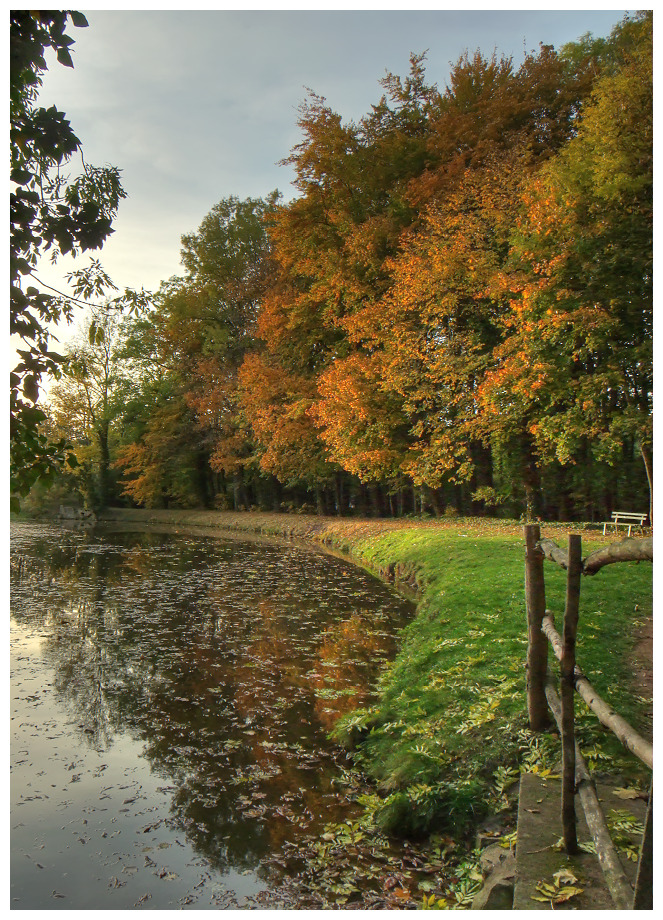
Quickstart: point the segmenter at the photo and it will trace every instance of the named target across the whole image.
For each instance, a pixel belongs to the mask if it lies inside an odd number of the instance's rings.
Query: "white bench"
[[[630,512],[620,512],[612,512],[611,516],[612,520],[603,524],[603,535],[605,535],[607,526],[614,526],[615,530],[620,526],[628,527],[628,535],[630,538],[632,528],[635,526],[643,527],[648,516],[647,514],[634,513]]]

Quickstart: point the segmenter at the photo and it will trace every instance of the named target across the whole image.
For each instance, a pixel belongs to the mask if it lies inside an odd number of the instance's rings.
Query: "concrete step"
[[[535,774],[523,774],[520,781],[516,854],[516,875],[513,910],[551,910],[551,901],[537,901],[532,898],[541,894],[535,890],[540,881],[553,885],[555,873],[565,869],[578,879],[577,888],[582,890],[567,901],[554,904],[554,910],[611,910],[615,908],[596,855],[584,852],[570,857],[558,845],[562,836],[561,817],[561,782],[559,778],[542,778]],[[643,824],[647,803],[641,799],[625,799],[617,794],[617,785],[597,784],[599,799],[606,817],[612,810],[627,812]],[[592,842],[580,802],[576,803],[578,840],[580,844]],[[637,869],[637,863],[619,854],[627,876],[633,885]],[[634,844],[639,845],[637,835],[630,835]]]

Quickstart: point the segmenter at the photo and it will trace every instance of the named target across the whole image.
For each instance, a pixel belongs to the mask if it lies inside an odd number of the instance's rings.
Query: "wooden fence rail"
[[[528,624],[527,680],[527,702],[531,730],[542,731],[549,725],[551,712],[560,730],[562,746],[562,792],[561,815],[564,844],[568,853],[575,853],[578,849],[576,826],[575,795],[580,798],[607,883],[617,909],[652,909],[653,900],[652,887],[652,795],[651,791],[634,892],[625,875],[607,828],[592,779],[585,765],[575,738],[574,693],[579,693],[604,725],[615,733],[624,746],[653,770],[653,747],[643,738],[598,695],[576,663],[575,650],[578,624],[581,580],[583,575],[593,575],[607,564],[623,561],[653,561],[653,542],[651,538],[639,539],[628,538],[582,558],[581,535],[570,534],[568,552],[550,540],[542,540],[539,525],[525,525],[525,588]],[[557,632],[552,614],[546,609],[543,559],[549,559],[568,571],[562,636]],[[560,692],[558,696],[548,672],[548,642],[560,662]]]

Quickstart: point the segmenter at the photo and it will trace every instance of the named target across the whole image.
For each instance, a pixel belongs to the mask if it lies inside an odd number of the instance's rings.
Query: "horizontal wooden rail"
[[[633,538],[627,538],[617,543],[613,543],[590,554],[582,561],[582,574],[590,576],[595,574],[606,565],[618,562],[631,561],[653,561],[653,537],[639,539]],[[547,559],[556,563],[566,570],[568,569],[568,553],[550,539],[540,539],[536,545]]]
[[[575,689],[597,716],[603,725],[610,729],[627,749],[653,770],[653,746],[639,734],[601,698],[577,665],[574,671]],[[554,621],[549,611],[547,611],[542,623],[542,631],[549,640],[556,656],[561,662],[562,652],[562,640],[555,628]]]
[[[576,765],[575,776],[578,796],[581,802],[589,830],[596,848],[597,855],[609,890],[617,909],[633,910],[634,892],[625,874],[618,854],[611,840],[610,833],[601,808],[595,786],[576,741],[575,746],[575,759]],[[562,724],[562,715],[561,702],[553,684],[549,677],[545,686],[546,697],[551,710],[561,732]]]

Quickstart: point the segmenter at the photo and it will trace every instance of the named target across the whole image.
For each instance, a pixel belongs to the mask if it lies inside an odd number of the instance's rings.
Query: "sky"
[[[227,196],[262,197],[277,187],[287,200],[295,194],[290,167],[279,164],[299,141],[298,110],[311,88],[346,120],[360,119],[383,94],[379,81],[389,72],[406,77],[411,53],[427,52],[427,80],[444,90],[451,66],[465,51],[512,56],[517,67],[526,51],[536,50],[541,42],[559,47],[587,32],[606,36],[627,11],[613,10],[340,10],[83,10],[90,24],[88,29],[68,29],[76,43],[73,47],[74,70],[61,66],[51,57],[40,97],[41,105],[54,105],[65,112],[81,142],[86,161],[97,166],[109,164],[119,167],[128,197],[122,202],[114,233],[98,256],[118,287],[157,289],[160,282],[180,273],[180,236],[195,231],[214,204]],[[39,277],[62,290],[66,271],[89,263],[85,255],[72,266],[68,260],[40,264]]]

